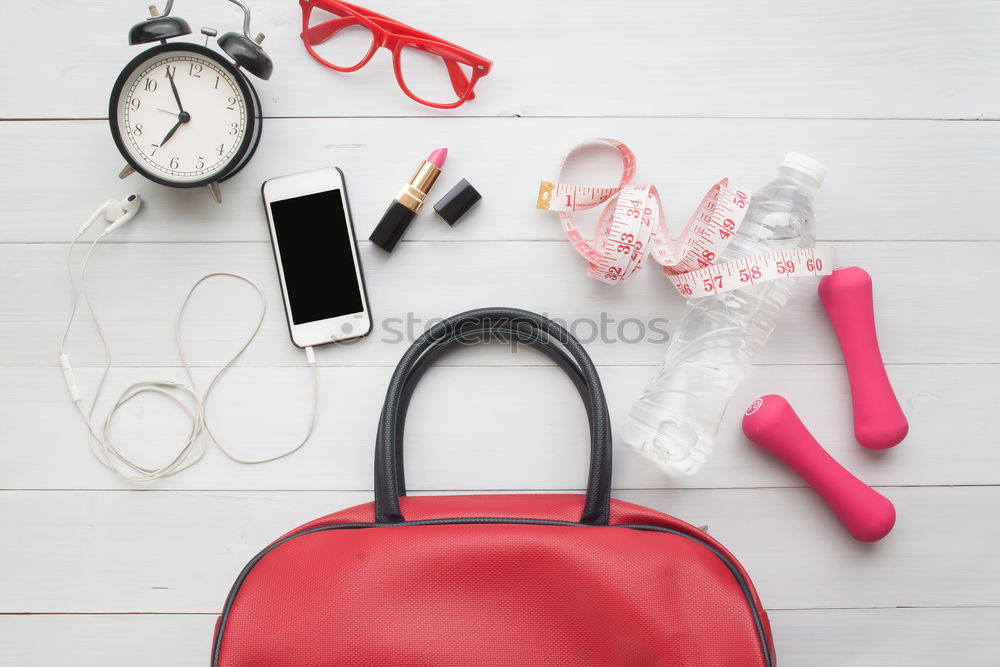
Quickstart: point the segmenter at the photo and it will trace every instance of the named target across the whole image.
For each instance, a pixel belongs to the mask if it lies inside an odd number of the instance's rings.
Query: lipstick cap
[[[394,200],[390,205],[368,239],[387,252],[392,251],[413,219],[415,214],[412,210]]]
[[[458,183],[433,206],[435,210],[449,225],[453,225],[470,209],[481,199],[481,195],[465,178]]]

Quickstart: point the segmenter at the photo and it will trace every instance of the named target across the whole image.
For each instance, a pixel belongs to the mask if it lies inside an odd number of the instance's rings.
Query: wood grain
[[[1000,610],[992,608],[917,609],[912,608],[837,610],[773,610],[769,612],[781,663],[798,667],[825,667],[829,665],[849,665],[853,667],[878,667],[890,664],[906,665],[916,667],[934,667],[958,662],[967,667],[993,667],[1000,662],[1000,640],[996,631],[1000,623]]]
[[[888,654],[895,663],[916,667],[938,667],[960,656],[963,667],[994,667],[1000,659],[1000,645],[995,630],[1000,621],[1000,610],[976,608],[822,610],[770,610],[769,615],[782,664],[797,667],[827,667],[833,662],[854,667],[882,667]],[[83,615],[0,615],[0,662],[25,667],[75,667],[99,664],[103,667],[133,667],[138,655],[144,667],[172,667],[203,664],[209,654],[216,614],[135,614],[119,615],[91,614]]]
[[[555,3],[507,1],[485,21],[479,11],[456,11],[455,3],[442,0],[421,3],[419,11],[404,0],[379,0],[378,11],[465,46],[495,61],[493,72],[477,88],[477,100],[460,108],[459,115],[513,115],[821,117],[996,118],[1000,110],[1000,53],[995,47],[995,34],[1000,24],[1000,6],[986,0],[962,0],[950,3],[807,0],[793,5],[775,0],[751,3],[726,0],[708,6],[695,0],[670,3],[668,12],[655,0],[629,2],[613,25],[627,31],[627,46],[616,49],[610,39],[607,3],[592,1],[574,3],[572,12]],[[33,66],[4,67],[0,84],[5,92],[0,116],[24,118],[105,117],[107,95],[122,65],[141,51],[126,44],[127,29],[147,16],[142,5],[103,0],[90,2],[82,24],[76,3],[62,1],[10,3],[0,36],[8,49]],[[275,61],[275,74],[269,82],[256,82],[268,116],[378,116],[446,115],[410,101],[397,87],[386,51],[358,73],[339,75],[311,60],[300,40],[301,18],[294,2],[254,2],[253,30],[268,34],[263,45]],[[223,3],[198,3],[176,9],[196,30],[204,24],[225,31],[239,29],[240,14]],[[82,58],[73,50],[84,38],[89,47]]]
[[[621,443],[620,432],[633,398],[656,370],[652,367],[600,367],[616,438],[614,485],[618,488],[803,486],[802,481],[744,438],[740,426],[743,409],[761,394],[778,393],[787,397],[816,437],[841,463],[867,483],[885,486],[996,484],[1000,458],[992,423],[981,417],[992,409],[992,393],[982,390],[1000,381],[1000,367],[993,365],[917,365],[892,366],[889,373],[910,423],[910,436],[891,451],[872,452],[854,442],[846,375],[842,366],[757,366],[737,392],[721,428],[715,453],[698,476],[668,477]],[[414,489],[553,489],[582,487],[586,474],[588,436],[584,412],[569,382],[556,367],[448,367],[430,369],[416,394],[406,429],[406,477]],[[247,466],[233,463],[211,445],[205,459],[189,471],[139,488],[172,489],[371,489],[373,452],[377,421],[391,368],[322,368],[319,418],[313,439],[293,457],[265,465]],[[5,424],[5,446],[0,449],[0,489],[118,489],[123,483],[92,458],[86,443],[84,425],[66,397],[59,368],[0,369],[0,423]],[[305,368],[238,368],[220,384],[209,407],[212,429],[226,445],[248,456],[260,457],[283,449],[305,429],[311,395]],[[187,419],[176,407],[155,396],[130,401],[115,421],[115,438],[134,456],[149,463],[164,462],[186,436]],[[184,377],[176,368],[129,368],[115,370],[97,414],[99,422],[121,389],[139,379]],[[95,369],[78,374],[88,393],[96,380]],[[212,369],[197,369],[202,387]],[[503,351],[498,349],[496,363],[503,363]]]
[[[0,528],[21,540],[0,545],[6,567],[0,573],[0,612],[120,613],[125,612],[218,613],[232,582],[245,563],[267,543],[301,523],[344,507],[372,500],[369,492],[16,491],[0,493]],[[970,510],[987,516],[1000,508],[1000,489],[995,487],[885,488],[898,510],[894,531],[881,542],[868,546],[850,538],[811,491],[799,489],[620,491],[616,497],[665,511],[696,524],[708,524],[711,533],[733,552],[749,572],[767,606],[781,609],[906,606],[952,606],[956,599],[973,606],[994,605],[1000,594],[1000,562],[993,555],[1000,546],[1000,523],[983,521],[974,532],[966,529]]]
[[[103,199],[136,190],[146,201],[142,212],[129,226],[107,238],[111,242],[161,241],[172,242],[266,241],[268,237],[260,193],[262,181],[277,176],[335,164],[344,171],[358,236],[366,238],[411,170],[436,146],[450,147],[448,162],[429,203],[434,203],[457,181],[466,177],[483,195],[483,201],[454,227],[449,227],[428,207],[407,230],[406,240],[459,241],[504,240],[565,240],[556,215],[534,209],[540,180],[556,180],[560,158],[583,138],[611,135],[632,145],[639,161],[636,182],[654,182],[663,196],[667,218],[677,234],[709,187],[725,175],[754,190],[772,179],[786,150],[810,153],[828,166],[829,174],[817,196],[817,236],[824,241],[1000,240],[1000,225],[990,224],[996,173],[1000,172],[1000,124],[892,121],[600,118],[570,119],[309,119],[266,120],[260,148],[246,169],[222,185],[223,205],[218,207],[204,190],[194,192],[158,187],[136,175],[122,182],[116,177],[123,164],[104,121],[0,123],[0,141],[19,177],[0,180],[0,197],[6,203],[10,224],[0,226],[0,242],[67,242],[83,220]],[[600,185],[616,183],[621,168],[615,151],[590,151],[587,161],[566,173],[568,182]],[[84,159],[37,159],[40,146],[70,146]],[[577,215],[582,231],[593,233],[596,211]],[[59,206],[39,206],[58,195]]]
[[[661,274],[649,269],[623,285],[611,286],[587,278],[581,258],[566,242],[409,243],[389,256],[366,241],[360,249],[375,326],[373,334],[355,344],[321,349],[316,357],[322,365],[396,365],[406,343],[432,320],[486,305],[512,306],[542,312],[567,323],[599,364],[659,364],[684,303]],[[178,359],[173,338],[174,317],[187,290],[203,274],[222,270],[240,273],[262,284],[270,306],[260,335],[241,360],[240,364],[298,366],[303,353],[290,345],[270,243],[161,244],[117,243],[98,248],[89,270],[88,282],[97,310],[109,333],[116,365],[177,365]],[[885,360],[890,363],[971,363],[1000,361],[1000,320],[976,305],[990,294],[978,291],[1000,282],[995,243],[879,243],[835,243],[839,264],[869,267],[875,283],[877,321]],[[0,341],[0,366],[58,365],[57,343],[69,311],[69,285],[63,264],[68,247],[60,244],[22,245],[0,245],[0,280],[9,287],[0,293],[0,327],[8,332]],[[204,287],[189,306],[183,330],[194,365],[222,364],[233,353],[236,342],[246,335],[259,305],[250,286],[216,281]],[[758,363],[841,364],[842,355],[815,291],[816,278],[802,280]],[[70,352],[75,366],[100,365],[104,360],[92,326],[83,318],[72,334]],[[961,257],[966,272],[959,292],[925,268],[944,257]],[[458,358],[460,364],[481,363],[487,352],[476,348]],[[495,357],[502,363],[538,363],[534,356]]]

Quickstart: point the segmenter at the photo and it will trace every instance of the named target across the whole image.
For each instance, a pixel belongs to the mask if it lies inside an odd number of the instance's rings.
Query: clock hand
[[[182,109],[176,114],[165,109],[159,108],[157,110],[175,115],[178,119],[175,124],[168,132],[157,148],[161,147],[169,141],[182,124],[189,122],[191,119],[191,115]],[[173,87],[173,82],[172,77],[169,77],[172,85]],[[173,89],[176,97],[176,88],[174,87]],[[179,97],[178,100],[179,105]]]
[[[160,141],[159,147],[161,147],[170,140],[182,124],[182,121],[178,121],[169,131],[165,137]]]
[[[179,113],[183,113],[184,110],[175,84],[173,75],[168,68],[168,80],[170,84],[174,97],[177,103]]]
[[[157,110],[163,112],[167,113],[171,115],[177,116],[179,115],[177,112],[161,108],[158,107]]]

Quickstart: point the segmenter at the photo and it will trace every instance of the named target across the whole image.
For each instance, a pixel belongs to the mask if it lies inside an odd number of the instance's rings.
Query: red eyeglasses
[[[492,65],[491,61],[461,47],[364,8],[337,0],[300,0],[303,16],[302,39],[309,53],[317,60],[331,69],[342,72],[356,71],[368,63],[379,48],[384,47],[392,52],[395,75],[399,86],[412,99],[427,106],[444,109],[454,108],[475,97],[473,90],[478,80],[489,73]]]

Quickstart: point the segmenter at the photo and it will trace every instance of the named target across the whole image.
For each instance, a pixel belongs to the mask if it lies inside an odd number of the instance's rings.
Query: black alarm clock
[[[127,165],[118,176],[124,178],[136,172],[159,184],[181,188],[208,187],[215,201],[221,203],[219,183],[238,173],[254,154],[261,136],[262,116],[259,98],[243,70],[263,80],[270,79],[274,63],[259,45],[265,36],[249,37],[250,11],[240,0],[228,0],[244,10],[243,33],[229,32],[218,38],[218,46],[232,61],[208,47],[208,39],[218,33],[212,28],[202,28],[206,44],[166,41],[192,33],[188,23],[179,17],[169,16],[174,0],[169,0],[161,15],[154,6],[149,7],[152,17],[134,26],[128,34],[131,45],[159,43],[140,54],[125,66],[114,85],[110,99],[109,120],[113,138]]]

